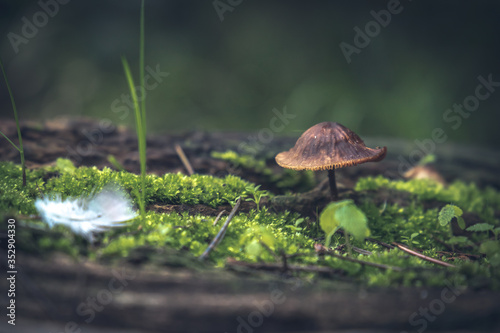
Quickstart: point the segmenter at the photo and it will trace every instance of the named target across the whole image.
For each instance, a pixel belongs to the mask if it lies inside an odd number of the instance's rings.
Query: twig
[[[394,246],[378,240],[376,239],[371,238],[367,237],[366,240],[367,240],[374,243],[378,244],[389,249],[392,249],[396,248]]]
[[[395,248],[394,246],[383,242],[369,237],[364,238],[368,241],[378,244],[389,249],[393,249]],[[336,231],[336,233],[344,235],[345,238],[345,234],[343,230],[340,229]],[[324,239],[324,237],[322,238],[312,239],[315,240],[315,241]],[[362,254],[364,254],[360,252],[355,250],[357,252]],[[353,248],[354,250],[354,247]]]
[[[223,214],[224,213],[227,211],[223,210],[217,215],[217,216],[213,223],[213,226],[215,226],[220,219]]]
[[[276,254],[268,245],[261,241],[258,242],[275,258],[275,260],[279,261],[282,258]]]
[[[314,246],[317,253],[322,254],[327,254],[333,257],[344,260],[352,262],[361,264],[362,265],[370,266],[386,270],[389,269],[396,271],[402,271],[402,268],[394,266],[389,266],[387,265],[363,261],[349,257],[345,257],[337,254],[328,249],[324,246],[320,244],[315,244]]]
[[[352,250],[360,254],[366,255],[370,255],[373,253],[370,251],[366,250],[353,246],[352,245]],[[346,246],[346,244],[342,244],[333,249],[331,250],[338,252],[343,252],[343,250]]]
[[[281,253],[282,255],[283,272],[286,272],[288,269],[288,265],[289,267],[288,263],[287,256],[284,252],[284,251]]]
[[[352,250],[360,254],[365,255],[370,255],[373,253],[370,251],[366,250],[353,246],[352,245]]]
[[[199,260],[205,260],[213,249],[218,245],[223,238],[226,232],[228,226],[230,222],[234,216],[240,205],[241,201],[241,197],[236,201],[235,205],[226,220],[224,224],[221,228],[218,233],[207,248],[201,256],[200,254]]]
[[[232,258],[228,258],[226,262],[229,266],[245,267],[248,268],[260,270],[275,271],[282,271],[283,267],[281,263],[249,263],[237,260]],[[330,274],[339,275],[344,275],[346,271],[339,269],[335,269],[327,267],[309,265],[305,266],[297,265],[288,265],[287,268],[289,271],[302,272],[326,273]]]
[[[448,256],[447,259],[450,260],[460,259],[465,260],[479,260],[481,257],[481,255],[471,254],[459,252],[438,251],[437,251],[436,252],[444,256]]]
[[[446,262],[433,258],[426,256],[422,254],[409,249],[402,245],[394,242],[392,243],[399,248],[401,250],[418,257],[424,260],[443,266],[448,267],[457,267],[454,265]]]
[[[304,257],[308,257],[311,255],[307,253],[303,253],[297,252],[299,253],[295,253],[293,254],[287,255],[287,259],[289,259],[299,257],[306,256]]]
[[[442,240],[436,237],[435,235],[431,234],[430,237],[434,240],[441,244],[442,245],[447,249],[453,252],[457,252],[454,248]]]
[[[350,236],[348,232],[343,232],[346,243],[348,251],[349,258],[350,257],[352,257],[352,248],[350,242]]]
[[[175,150],[182,162],[187,171],[190,176],[194,174],[194,171],[191,165],[182,148],[180,145],[176,144],[175,146]]]

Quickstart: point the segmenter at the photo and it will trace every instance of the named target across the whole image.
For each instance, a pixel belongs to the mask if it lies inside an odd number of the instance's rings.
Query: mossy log
[[[444,288],[389,288],[365,289],[349,282],[345,276],[323,273],[317,283],[298,282],[289,276],[248,271],[243,268],[214,269],[205,265],[197,266],[190,257],[185,263],[172,256],[163,259],[163,265],[146,265],[134,256],[125,262],[103,263],[81,262],[62,256],[42,257],[20,253],[17,258],[18,266],[16,297],[17,315],[15,332],[51,331],[57,332],[125,332],[321,332],[358,329],[369,331],[410,331],[425,327],[428,332],[459,330],[463,332],[483,330],[490,331],[500,328],[500,293],[488,291],[458,291],[453,299],[453,290]],[[98,122],[86,119],[62,119],[36,123],[24,123],[22,129],[28,166],[35,167],[53,163],[59,157],[68,157],[77,165],[110,166],[107,157],[111,154],[130,171],[138,172],[139,164],[135,134],[123,128],[103,128]],[[210,133],[195,131],[181,134],[152,136],[148,138],[148,171],[160,174],[168,172],[184,172],[183,166],[175,151],[175,144],[181,144],[195,171],[206,174],[225,175],[231,167],[227,162],[210,158],[211,151],[237,150],[250,134],[240,133]],[[500,151],[446,143],[435,146],[434,152],[438,158],[436,169],[448,182],[457,179],[474,182],[479,186],[500,187],[498,172]],[[401,177],[399,171],[417,148],[413,143],[398,139],[364,138],[368,147],[388,146],[388,153],[385,161],[338,170],[340,191],[348,191],[360,176],[381,174],[393,178]],[[257,153],[271,162],[274,155],[293,146],[297,137],[278,137]],[[8,144],[0,145],[0,160],[18,161],[17,151]],[[312,199],[298,195],[295,202],[274,202],[276,206],[306,205]],[[15,127],[12,121],[0,121],[0,130],[12,138]],[[309,194],[319,201],[326,186],[320,185]],[[4,318],[0,324],[0,331],[13,331]],[[430,314],[427,320],[421,312],[430,307],[440,314]],[[126,272],[131,279],[120,281],[116,272]]]

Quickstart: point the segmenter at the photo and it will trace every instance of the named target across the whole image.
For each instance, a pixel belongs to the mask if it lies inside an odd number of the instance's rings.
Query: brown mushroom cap
[[[280,153],[276,156],[276,161],[281,167],[297,170],[318,170],[333,169],[356,165],[367,162],[374,162],[382,160],[385,156],[387,151],[386,147],[374,149],[366,147],[362,139],[351,130],[336,122],[322,122],[310,128],[300,136],[294,147],[288,151]]]

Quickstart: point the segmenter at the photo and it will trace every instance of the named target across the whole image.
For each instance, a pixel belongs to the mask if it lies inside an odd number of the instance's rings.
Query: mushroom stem
[[[332,199],[332,201],[337,201],[338,199],[338,194],[335,177],[335,170],[334,168],[328,170],[328,175],[330,188]]]

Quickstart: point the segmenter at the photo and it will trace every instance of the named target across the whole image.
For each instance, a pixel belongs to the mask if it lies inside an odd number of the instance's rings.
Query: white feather
[[[102,191],[94,195],[87,197],[70,198],[63,200],[60,195],[50,198],[36,199],[35,206],[44,221],[51,227],[57,224],[61,224],[67,226],[75,233],[83,236],[92,242],[94,233],[102,232],[112,227],[122,226],[125,222],[136,217],[138,213],[133,210],[131,200],[125,192],[117,186],[106,186]]]

